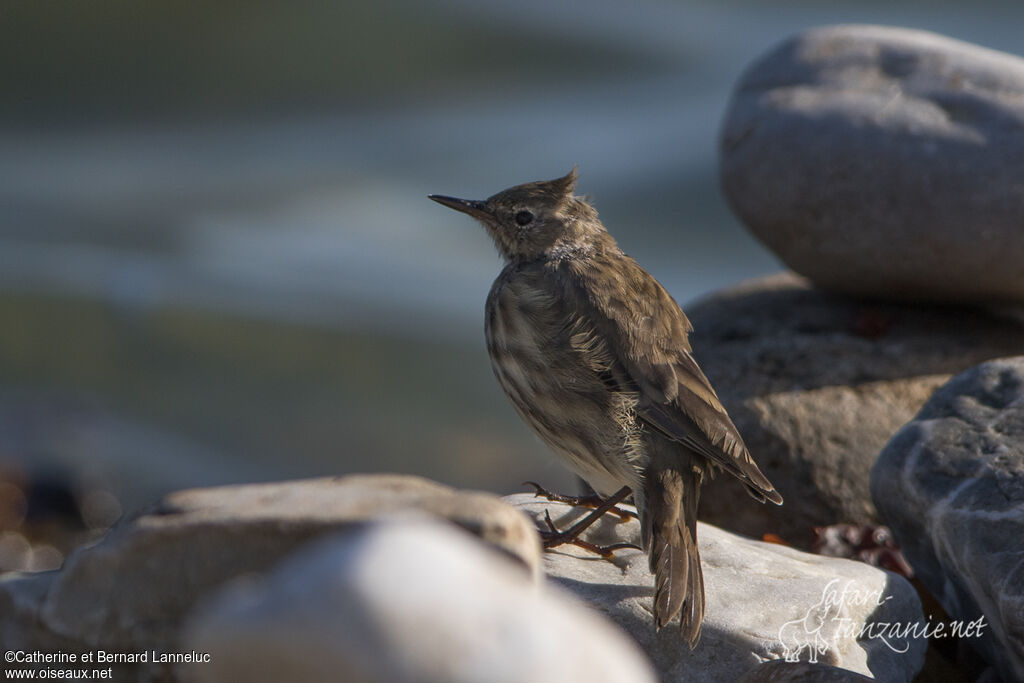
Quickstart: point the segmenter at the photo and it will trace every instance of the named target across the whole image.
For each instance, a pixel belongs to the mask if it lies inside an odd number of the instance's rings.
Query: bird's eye
[[[517,212],[514,218],[516,223],[521,226],[524,226],[530,223],[534,220],[534,215],[530,211],[522,210]]]

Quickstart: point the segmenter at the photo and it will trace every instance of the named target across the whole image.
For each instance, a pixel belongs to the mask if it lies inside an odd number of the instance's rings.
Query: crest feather
[[[574,165],[572,169],[564,176],[555,180],[549,181],[556,193],[563,197],[567,197],[571,196],[577,183],[578,175],[578,166]]]

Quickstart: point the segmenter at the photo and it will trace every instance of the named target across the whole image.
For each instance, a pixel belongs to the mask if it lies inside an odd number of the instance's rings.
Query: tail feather
[[[699,640],[704,611],[704,586],[696,535],[697,510],[702,473],[699,467],[680,468],[677,458],[675,466],[662,465],[654,459],[646,472],[643,498],[642,537],[643,543],[649,554],[650,569],[655,576],[654,617],[657,629],[663,627],[680,614],[680,629],[692,650]]]

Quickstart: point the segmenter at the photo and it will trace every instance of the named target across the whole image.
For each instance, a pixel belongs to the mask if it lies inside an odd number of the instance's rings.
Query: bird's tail
[[[660,462],[661,458],[654,456],[645,474],[642,516],[642,536],[644,548],[648,551],[651,572],[655,575],[654,618],[656,627],[661,629],[679,613],[681,631],[692,650],[699,640],[704,611],[704,585],[696,534],[697,512],[703,470],[698,464],[681,464],[679,454],[675,453],[671,463]]]

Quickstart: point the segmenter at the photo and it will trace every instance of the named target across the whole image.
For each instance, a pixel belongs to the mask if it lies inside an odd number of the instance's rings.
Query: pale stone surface
[[[759,465],[785,499],[785,506],[757,505],[731,477],[721,475],[704,486],[701,503],[701,519],[756,538],[772,532],[793,543],[807,548],[813,527],[839,523],[878,523],[869,489],[870,471],[880,449],[916,412],[938,386],[954,374],[985,360],[1024,352],[1024,324],[977,310],[951,307],[929,307],[859,301],[813,289],[806,280],[789,274],[781,274],[741,284],[686,307],[695,328],[691,338],[696,358],[717,391]]]
[[[808,554],[786,547],[745,539],[707,524],[699,524],[698,537],[706,588],[706,613],[700,643],[692,653],[672,624],[655,633],[651,611],[653,584],[646,555],[637,550],[617,550],[612,562],[568,545],[544,554],[544,568],[549,578],[565,586],[608,615],[635,638],[653,660],[662,681],[732,681],[767,660],[793,656],[835,666],[886,681],[910,681],[922,665],[927,642],[923,639],[889,639],[893,647],[866,631],[860,639],[856,638],[862,627],[878,630],[886,623],[914,624],[923,620],[919,599],[910,584],[899,576],[857,562]],[[547,509],[560,529],[586,512],[524,494],[506,497],[540,522]],[[619,522],[608,514],[586,538],[597,543],[639,542],[639,525],[637,521]]]
[[[879,509],[921,580],[952,618],[970,623],[983,616],[987,626],[980,635],[967,639],[1007,681],[1024,680],[1024,356],[988,362],[958,375],[937,391],[915,418],[894,437],[880,454],[872,475],[872,492]]]
[[[876,26],[835,26],[807,30],[755,61],[737,84],[721,133],[719,170],[726,198],[745,224],[792,269],[828,288],[889,298],[954,302],[979,301],[1024,301],[1024,191],[1024,59],[922,31]]]
[[[227,580],[246,573],[263,572],[299,546],[323,534],[384,515],[413,509],[444,517],[475,531],[527,567],[526,576],[538,565],[539,545],[533,525],[522,515],[491,494],[460,492],[424,479],[397,475],[361,475],[345,477],[188,490],[171,494],[148,512],[118,525],[97,545],[79,550],[71,556],[50,587],[40,610],[42,623],[54,633],[93,645],[116,643],[126,649],[144,649],[174,641],[181,618],[195,602]]]
[[[607,682],[656,680],[647,658],[625,633],[560,589],[538,585],[508,559],[447,526],[419,517],[370,524],[304,549],[273,570],[264,580],[230,588],[202,608],[187,631],[185,647],[209,651],[213,662],[190,668],[197,681],[260,680],[350,681],[392,683],[469,683],[497,681],[532,683],[539,680]]]

